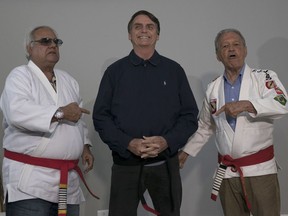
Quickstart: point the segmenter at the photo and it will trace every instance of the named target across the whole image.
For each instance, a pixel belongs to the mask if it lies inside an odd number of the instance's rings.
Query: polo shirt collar
[[[154,52],[151,58],[147,60],[145,60],[141,58],[135,54],[134,50],[132,50],[129,55],[129,58],[130,60],[133,65],[137,66],[141,64],[145,61],[148,62],[154,66],[156,66],[160,61],[160,56],[156,50]]]

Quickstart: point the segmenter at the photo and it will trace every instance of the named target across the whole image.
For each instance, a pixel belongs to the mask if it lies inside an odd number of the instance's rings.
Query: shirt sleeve
[[[181,106],[175,125],[163,136],[166,140],[169,147],[170,153],[172,155],[178,152],[178,150],[182,148],[185,144],[190,136],[197,130],[198,126],[198,119],[197,121],[198,113],[198,108],[192,91],[185,73],[182,67],[178,74],[180,75],[179,89],[179,95]]]
[[[100,84],[98,94],[94,105],[93,112],[93,122],[95,129],[99,134],[101,138],[109,147],[113,151],[117,152],[121,157],[127,158],[131,155],[127,150],[128,145],[132,138],[128,135],[124,133],[121,129],[116,126],[113,120],[113,116],[111,112],[111,103],[113,95],[113,86],[111,80],[109,76],[109,68],[105,72]]]

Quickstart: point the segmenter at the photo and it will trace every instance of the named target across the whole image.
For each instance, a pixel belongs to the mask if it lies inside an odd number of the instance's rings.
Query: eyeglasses
[[[50,38],[40,38],[42,39],[32,41],[30,42],[35,42],[39,43],[44,46],[49,46],[53,43],[51,42],[54,42],[56,46],[60,46],[64,43],[63,42],[61,39],[55,38],[54,39]]]

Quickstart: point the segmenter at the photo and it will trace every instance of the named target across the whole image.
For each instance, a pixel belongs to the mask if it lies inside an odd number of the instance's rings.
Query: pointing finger
[[[90,111],[86,109],[82,108],[80,108],[81,112],[86,114],[90,114]]]
[[[224,106],[222,106],[219,110],[215,112],[216,117],[217,116],[223,112],[224,112],[225,108],[225,104]]]

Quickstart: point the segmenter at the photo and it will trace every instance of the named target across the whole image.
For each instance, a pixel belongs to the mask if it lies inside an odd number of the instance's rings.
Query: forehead
[[[155,24],[148,16],[144,15],[139,15],[135,17],[133,21],[133,24],[152,24],[156,25]]]
[[[229,32],[225,33],[220,37],[219,42],[221,43],[229,41],[240,41],[240,42],[242,41],[241,38],[237,33],[233,32]]]
[[[41,28],[37,30],[34,32],[34,36],[35,38],[38,37],[36,38],[40,37],[38,38],[47,37],[53,38],[56,37],[56,36],[53,31],[52,29],[48,28]]]

